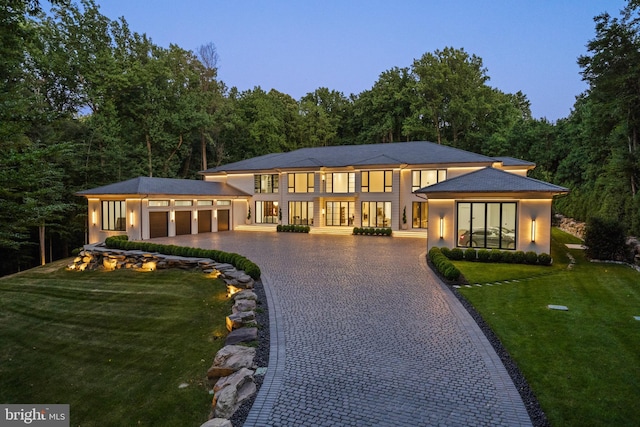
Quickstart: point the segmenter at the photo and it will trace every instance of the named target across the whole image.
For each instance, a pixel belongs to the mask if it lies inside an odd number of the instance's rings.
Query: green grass
[[[206,373],[218,349],[222,347],[226,331],[224,320],[230,309],[224,284],[201,273],[168,270],[145,273],[129,271],[99,272],[68,272],[61,270],[44,274],[36,269],[19,275],[0,280],[0,403],[70,403],[71,425],[94,426],[119,426],[130,425],[153,426],[198,426],[207,420],[211,402],[206,385]],[[178,388],[181,383],[190,384],[185,388]]]
[[[626,266],[589,263],[581,250],[568,250],[564,244],[576,242],[575,238],[554,229],[552,247],[554,267],[533,267],[491,264],[477,265],[466,262],[455,263],[471,283],[482,283],[519,279],[517,283],[465,288],[459,290],[474,306],[499,337],[527,379],[553,426],[640,426],[640,413],[637,409],[637,403],[640,398],[640,322],[633,318],[640,315],[640,273]],[[548,304],[564,305],[570,308],[568,312],[549,310]],[[576,259],[575,267],[569,271],[567,252]]]

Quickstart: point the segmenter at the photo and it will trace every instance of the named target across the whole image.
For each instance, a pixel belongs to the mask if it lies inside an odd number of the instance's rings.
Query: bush
[[[460,275],[460,271],[451,263],[448,258],[443,255],[441,248],[433,247],[429,252],[429,258],[440,274],[448,280],[453,281],[458,279]]]
[[[540,265],[544,265],[546,266],[551,265],[552,259],[552,258],[549,254],[545,253],[540,253],[538,256],[538,262]]]
[[[497,249],[493,249],[489,251],[489,261],[497,263],[502,262],[503,258],[503,252]]]
[[[536,264],[538,260],[538,256],[536,252],[530,251],[529,251],[525,253],[525,262],[528,264]]]
[[[441,254],[450,259],[451,259],[451,249],[450,249],[446,247],[441,247],[440,250]]]
[[[481,262],[489,262],[490,260],[490,251],[486,249],[479,249],[477,253],[477,259]]]
[[[618,220],[607,220],[595,217],[588,220],[586,226],[584,243],[586,247],[585,253],[590,259],[609,260],[623,260],[626,250],[626,238],[623,226]]]
[[[459,248],[453,248],[450,252],[450,256],[449,258],[453,260],[462,260],[464,256],[463,250]]]
[[[514,252],[510,251],[504,251],[502,254],[502,262],[505,263],[514,263]]]
[[[468,261],[476,261],[477,257],[477,252],[476,250],[472,248],[469,248],[464,251],[464,259]]]
[[[525,253],[522,251],[517,251],[513,253],[513,263],[523,264],[525,261]]]

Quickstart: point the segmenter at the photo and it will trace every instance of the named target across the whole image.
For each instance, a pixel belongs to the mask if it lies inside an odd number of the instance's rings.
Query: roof
[[[492,165],[496,160],[494,158],[435,143],[423,141],[408,142],[304,148],[289,152],[269,154],[205,170],[202,174],[277,169],[310,168],[330,167],[334,168],[354,166],[365,166],[433,164],[477,164]]]
[[[105,195],[171,195],[194,196],[247,196],[248,194],[236,188],[225,183],[217,182],[210,182],[199,180],[162,178],[150,177],[138,177],[132,179],[75,193],[80,196]]]
[[[567,188],[493,168],[488,167],[441,182],[415,191],[415,193],[429,194],[438,193],[504,193],[537,192],[561,194],[565,194],[569,192]]]
[[[511,157],[504,156],[501,156],[497,157],[493,157],[494,159],[503,163],[503,166],[507,167],[514,166],[535,167],[535,163],[515,158]]]

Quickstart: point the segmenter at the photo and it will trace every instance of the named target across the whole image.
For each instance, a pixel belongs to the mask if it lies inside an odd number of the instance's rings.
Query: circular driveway
[[[399,238],[239,231],[172,237],[154,241],[240,253],[260,265],[270,313],[271,347],[269,367],[264,382],[244,426],[503,426],[531,425],[526,409],[514,385],[497,355],[478,327],[454,296],[426,266],[426,240],[418,238]]]

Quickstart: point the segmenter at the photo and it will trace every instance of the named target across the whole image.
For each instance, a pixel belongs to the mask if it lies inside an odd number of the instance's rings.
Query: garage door
[[[218,231],[227,231],[230,229],[229,222],[230,217],[229,216],[229,210],[218,210]]]
[[[198,233],[204,233],[211,232],[211,219],[212,215],[211,214],[212,210],[198,210]]]
[[[191,211],[176,211],[175,213],[176,231],[176,235],[182,235],[191,234]]]
[[[168,237],[168,212],[149,212],[150,232],[150,238],[161,237]]]

